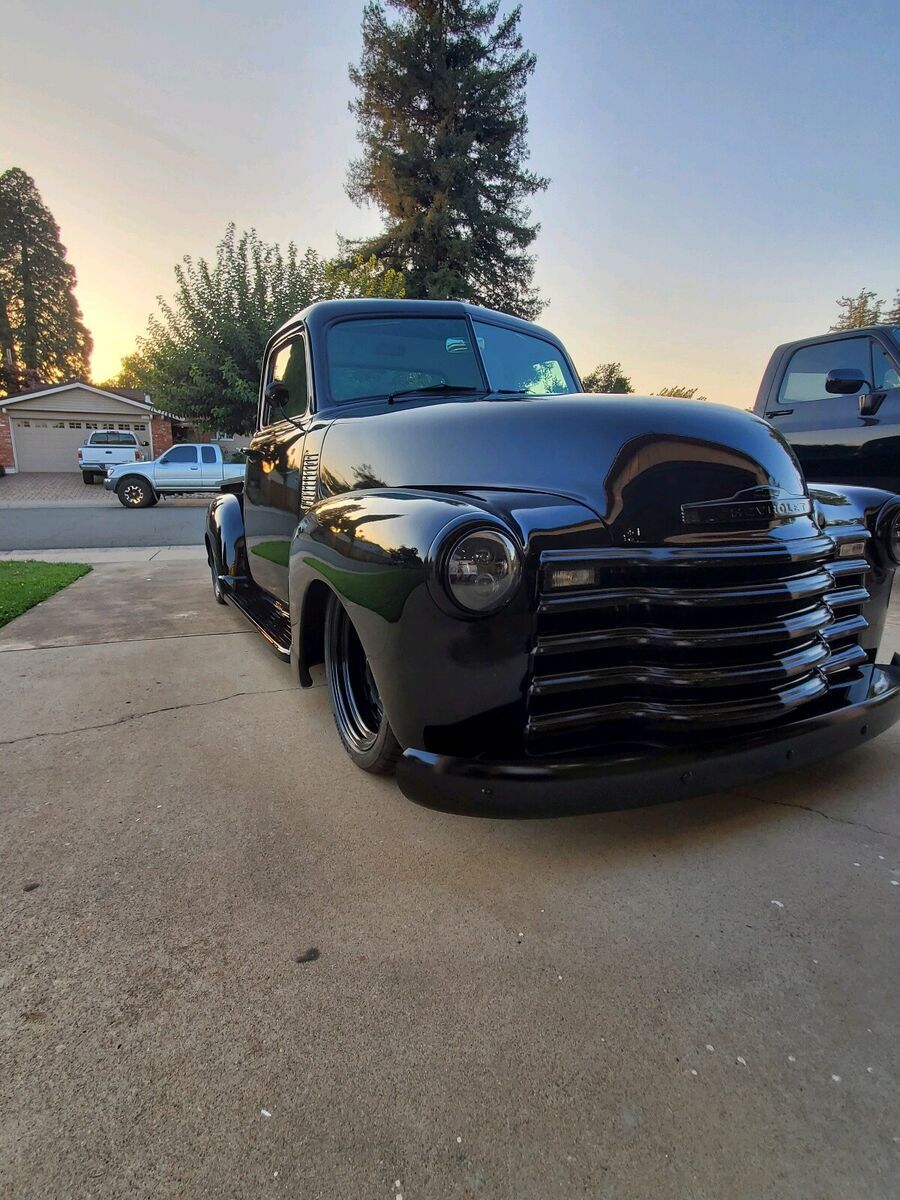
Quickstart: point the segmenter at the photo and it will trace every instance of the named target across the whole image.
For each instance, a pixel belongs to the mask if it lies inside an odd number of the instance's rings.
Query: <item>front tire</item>
[[[325,621],[325,668],[335,725],[344,748],[357,767],[373,774],[391,774],[402,752],[391,728],[361,642],[344,608],[333,594],[329,600]]]
[[[123,479],[116,489],[116,494],[121,503],[128,508],[144,508],[155,504],[157,498],[148,482],[138,477],[134,476]]]

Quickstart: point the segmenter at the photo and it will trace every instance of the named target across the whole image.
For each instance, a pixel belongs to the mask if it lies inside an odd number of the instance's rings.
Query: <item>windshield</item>
[[[473,352],[469,327],[464,318],[404,317],[394,318],[356,319],[339,322],[327,330],[325,343],[329,392],[337,403],[369,397],[378,397],[419,388],[441,387],[484,390],[485,386],[477,358]]]
[[[534,395],[555,395],[577,392],[577,386],[561,351],[552,344],[538,337],[509,328],[476,320],[473,322],[492,390],[518,392]]]

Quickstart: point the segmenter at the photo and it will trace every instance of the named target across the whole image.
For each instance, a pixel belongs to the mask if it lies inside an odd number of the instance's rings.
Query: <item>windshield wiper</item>
[[[451,392],[470,394],[474,393],[485,394],[485,389],[477,387],[452,385],[444,384],[432,385],[395,391],[387,395],[388,404],[393,404],[397,399],[409,398],[424,394],[447,393]]]

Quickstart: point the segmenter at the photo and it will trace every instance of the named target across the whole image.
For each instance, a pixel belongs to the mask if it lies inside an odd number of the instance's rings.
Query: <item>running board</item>
[[[226,585],[223,589],[223,593],[227,600],[239,609],[242,613],[267,642],[270,648],[284,661],[290,661],[291,645],[291,628],[289,616],[281,605],[269,598],[257,588],[250,590],[234,590]]]

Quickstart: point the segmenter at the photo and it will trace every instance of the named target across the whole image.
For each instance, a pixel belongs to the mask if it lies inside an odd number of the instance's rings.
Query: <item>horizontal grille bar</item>
[[[830,652],[827,661],[821,668],[826,677],[830,677],[842,671],[854,668],[867,662],[868,657],[865,651],[856,641],[843,648]]]
[[[830,537],[823,535],[796,541],[745,543],[727,545],[656,547],[614,547],[582,550],[578,552],[549,550],[541,554],[541,565],[568,563],[578,564],[599,561],[613,565],[624,562],[631,571],[658,570],[661,566],[687,570],[722,566],[730,568],[734,565],[746,565],[757,567],[768,564],[787,566],[797,563],[823,562],[832,558],[834,553],[834,543]]]
[[[712,588],[683,588],[641,586],[625,588],[617,587],[580,593],[547,595],[541,600],[539,611],[543,613],[575,612],[581,609],[627,605],[694,608],[699,606],[711,608],[760,603],[780,603],[807,599],[818,600],[827,589],[833,586],[834,580],[828,571],[822,569],[785,580]]]
[[[818,672],[791,686],[758,698],[723,701],[719,699],[708,703],[684,701],[622,700],[569,711],[529,716],[527,733],[557,733],[605,722],[642,719],[648,723],[667,726],[691,724],[706,727],[725,726],[748,721],[759,722],[775,719],[825,694],[829,688],[825,678]]]
[[[794,641],[821,633],[832,620],[832,612],[823,602],[804,612],[768,622],[740,627],[718,627],[694,629],[682,629],[672,626],[634,626],[556,634],[538,635],[535,646],[536,655],[579,652],[590,649],[657,646],[667,648],[724,647],[742,647],[765,642]]]
[[[829,659],[829,649],[819,638],[809,645],[787,654],[772,657],[771,661],[754,665],[721,663],[717,666],[665,666],[657,664],[632,664],[543,675],[533,679],[530,690],[534,696],[551,696],[567,692],[604,687],[638,688],[645,685],[695,689],[714,687],[736,688],[769,683],[783,683],[808,673]]]
[[[854,614],[849,616],[836,620],[824,630],[823,635],[829,643],[839,640],[850,635],[858,635],[868,628],[868,622],[862,614]]]

